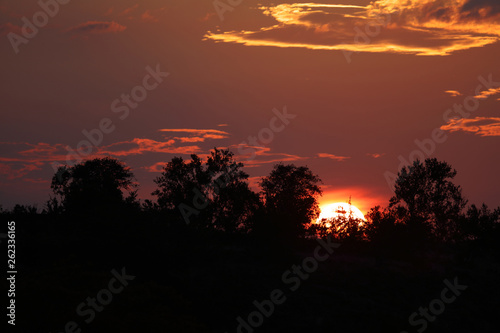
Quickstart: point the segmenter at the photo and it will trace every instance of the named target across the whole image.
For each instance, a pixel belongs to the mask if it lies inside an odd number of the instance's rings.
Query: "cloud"
[[[454,52],[487,45],[497,42],[500,37],[500,15],[497,4],[492,1],[480,0],[409,0],[405,1],[380,0],[371,2],[368,6],[360,6],[304,3],[280,4],[272,6],[261,6],[257,8],[265,15],[271,17],[278,23],[255,30],[228,31],[215,33],[208,31],[203,40],[234,43],[252,46],[296,47],[317,50],[340,50],[356,52],[386,52],[422,55],[448,55]]]
[[[113,33],[125,31],[126,27],[113,21],[109,22],[89,21],[88,22],[78,25],[67,30],[74,35],[81,35],[86,36],[90,34],[96,34]]]
[[[78,162],[85,159],[100,158],[107,156],[113,156],[119,158],[130,156],[146,154],[146,153],[187,155],[202,152],[201,148],[195,145],[183,146],[177,146],[178,141],[174,140],[159,141],[145,138],[135,138],[131,140],[113,143],[109,145],[96,147],[94,146],[88,147],[84,145],[79,152],[76,148],[60,144],[36,143],[37,144],[25,143],[16,143],[0,142],[0,146],[4,152],[0,160],[3,166],[2,169],[4,173],[10,172],[15,175],[23,176],[29,172],[35,170],[47,163],[55,162],[66,163]],[[7,163],[14,165],[24,165],[24,167],[15,169],[6,169]],[[28,166],[32,165],[37,167]]]
[[[165,132],[182,132],[187,133],[202,134],[209,133],[222,134],[229,135],[229,133],[223,131],[211,129],[161,129],[158,131]]]
[[[308,157],[302,157],[297,155],[282,153],[277,153],[271,152],[271,148],[267,147],[249,145],[245,143],[241,143],[243,144],[229,146],[228,149],[238,152],[237,159],[241,162],[247,167],[256,167],[268,164],[274,163],[291,162],[303,160],[308,159]]]
[[[139,7],[139,4],[136,4],[132,6],[128,8],[127,8],[118,14],[118,16],[126,16],[133,12],[134,11]]]
[[[334,154],[323,153],[319,153],[316,155],[320,158],[327,158],[338,161],[344,161],[351,158],[351,157],[342,156],[332,155]]]
[[[472,119],[456,118],[450,119],[447,124],[440,127],[443,130],[453,132],[460,131],[472,133],[483,137],[492,136],[500,136],[500,118],[496,117],[476,117]]]
[[[208,13],[207,13],[204,17],[200,19],[201,22],[205,22],[209,20],[212,17],[216,15],[216,13],[214,12],[210,12]]]
[[[15,179],[24,177],[24,176],[33,171],[42,169],[40,168],[40,163],[13,165],[4,163],[0,163],[0,174],[3,174],[7,176],[7,179]]]
[[[201,151],[201,148],[197,146],[183,146],[177,147],[173,145],[176,141],[172,140],[164,141],[159,141],[143,138],[134,138],[133,140],[114,143],[98,149],[97,155],[110,155],[120,157],[143,154],[146,153],[157,153],[180,154],[193,154]]]
[[[161,15],[165,11],[166,7],[161,7],[163,8],[153,9],[149,9],[142,13],[140,17],[143,21],[155,22],[159,22],[159,19]]]
[[[385,153],[367,153],[367,157],[368,156],[372,157],[376,159],[381,157],[385,155]]]
[[[478,95],[474,96],[474,98],[479,99],[486,99],[491,96],[498,94],[500,94],[500,88],[490,88],[490,89],[480,92]]]
[[[184,137],[173,137],[173,139],[183,142],[203,142],[207,139],[223,139],[228,138],[230,134],[224,131],[211,129],[161,129],[158,131],[169,133],[186,133],[190,136]]]
[[[444,92],[448,94],[449,94],[453,97],[461,96],[462,94],[460,92],[453,90],[448,90]]]
[[[143,167],[147,172],[158,173],[162,172],[162,171],[164,167],[167,163],[162,161],[163,162],[158,162],[153,164],[153,165]]]

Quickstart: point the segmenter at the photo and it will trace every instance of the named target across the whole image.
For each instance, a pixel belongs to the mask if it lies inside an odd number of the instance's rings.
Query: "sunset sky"
[[[417,158],[435,157],[450,163],[458,172],[456,179],[469,203],[500,205],[500,66],[500,2],[496,0],[381,0],[377,1],[351,0],[302,3],[274,1],[202,0],[87,1],[43,0],[48,15],[36,0],[0,0],[1,113],[0,132],[0,205],[10,209],[15,203],[36,204],[41,209],[51,193],[50,180],[57,165],[80,158],[114,156],[131,167],[140,185],[140,198],[149,198],[162,166],[176,156],[187,158],[193,153],[204,156],[214,147],[229,147],[245,166],[253,186],[279,162],[306,165],[323,179],[323,204],[349,200],[363,212],[377,204],[386,205],[392,192],[388,181],[405,162]]]

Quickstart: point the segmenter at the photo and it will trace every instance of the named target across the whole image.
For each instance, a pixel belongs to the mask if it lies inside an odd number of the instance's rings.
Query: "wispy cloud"
[[[81,36],[86,36],[92,34],[96,34],[115,33],[124,31],[127,27],[113,21],[108,22],[98,21],[89,21],[82,24],[73,27],[68,30],[71,34]]]
[[[500,118],[496,117],[476,117],[472,119],[460,118],[454,118],[449,120],[447,124],[440,127],[443,130],[453,132],[460,131],[472,133],[481,136],[485,137],[492,136],[500,136]]]
[[[453,97],[461,96],[462,94],[459,92],[455,90],[448,90],[444,92],[452,96]]]
[[[36,170],[40,170],[41,168],[42,163],[38,163],[20,164],[19,165],[15,164],[0,163],[0,174],[3,174],[7,176],[7,179],[14,179],[21,178],[25,176],[29,173]]]
[[[246,144],[240,144],[238,145],[234,145],[227,147],[233,151],[238,152],[237,157],[238,160],[244,163],[245,166],[250,167],[256,167],[268,164],[287,162],[291,162],[303,160],[308,159],[308,157],[302,157],[297,155],[282,153],[271,152],[271,148],[267,147],[259,146],[254,146]]]
[[[316,155],[320,158],[326,158],[338,161],[344,161],[351,158],[351,157],[342,156],[338,156],[333,154],[325,153],[319,153]]]
[[[409,0],[405,1],[379,0],[371,2],[368,6],[359,6],[305,3],[280,4],[273,6],[259,6],[262,13],[275,19],[278,24],[262,27],[257,30],[246,30],[219,32],[208,32],[203,39],[218,42],[237,43],[250,46],[298,47],[316,50],[344,50],[356,52],[389,52],[422,55],[448,55],[456,51],[483,46],[496,42],[500,37],[500,3],[486,0]],[[370,31],[383,31],[367,41],[367,34],[363,31],[369,26]]]
[[[129,15],[136,10],[139,6],[139,4],[136,4],[132,6],[125,9],[118,14],[118,16],[127,16]]]
[[[474,96],[474,98],[479,99],[486,99],[491,96],[498,94],[500,94],[500,88],[490,88],[490,89],[480,92],[478,95]]]
[[[167,7],[161,7],[163,8],[153,9],[149,9],[143,12],[140,17],[142,19],[140,20],[151,22],[159,22],[160,20],[161,15],[165,12],[166,8]]]
[[[385,153],[367,153],[367,156],[369,156],[376,159],[381,157],[385,155]]]
[[[215,140],[220,139],[224,139],[228,138],[230,134],[224,131],[212,129],[160,129],[159,131],[167,133],[184,133],[189,136],[172,136],[174,137],[169,136],[169,138],[183,142],[203,142],[208,139],[212,139]]]

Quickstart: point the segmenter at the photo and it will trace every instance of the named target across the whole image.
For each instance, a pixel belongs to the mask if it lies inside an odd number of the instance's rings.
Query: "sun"
[[[351,213],[353,218],[362,219],[360,220],[367,221],[363,214],[358,208],[351,204],[344,202],[338,202],[331,204],[325,205],[320,207],[321,212],[317,220],[318,222],[324,219],[328,219],[335,218],[341,216],[348,217]]]

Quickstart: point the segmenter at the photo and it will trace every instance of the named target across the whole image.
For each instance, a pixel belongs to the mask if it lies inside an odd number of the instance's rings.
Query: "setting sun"
[[[321,221],[323,219],[329,219],[338,217],[343,216],[347,217],[351,214],[355,218],[366,220],[362,212],[358,208],[353,205],[346,202],[338,202],[336,203],[324,205],[320,207],[321,212],[317,221]]]

